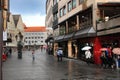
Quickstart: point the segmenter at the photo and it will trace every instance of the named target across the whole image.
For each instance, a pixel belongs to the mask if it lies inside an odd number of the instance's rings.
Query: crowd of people
[[[4,47],[3,49],[2,60],[4,61],[8,60],[6,59],[12,55],[12,48],[10,47]]]
[[[119,56],[120,55],[117,55],[112,52],[112,48],[111,47],[107,47],[107,48],[101,51],[101,55],[100,58],[102,63],[101,64],[102,67],[105,68],[116,68],[118,66],[115,64],[119,63],[118,60],[120,59]],[[118,67],[120,67],[119,64]],[[116,62],[117,62],[118,63],[116,63]]]

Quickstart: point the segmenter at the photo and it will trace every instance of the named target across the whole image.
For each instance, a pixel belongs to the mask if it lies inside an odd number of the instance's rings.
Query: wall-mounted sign
[[[3,41],[7,41],[7,31],[3,31]]]

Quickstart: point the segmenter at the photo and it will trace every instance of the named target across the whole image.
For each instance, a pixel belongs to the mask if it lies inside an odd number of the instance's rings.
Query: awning
[[[12,42],[12,39],[11,38],[7,38],[7,40],[3,42]]]
[[[57,42],[63,40],[64,36],[65,35],[61,35],[59,36],[54,38],[55,41]]]
[[[96,36],[96,32],[93,27],[87,27],[89,28],[82,29],[76,32],[74,36],[74,39],[79,38],[92,37]]]
[[[3,47],[17,47],[17,44],[11,43],[10,43],[5,46]]]
[[[58,37],[54,37],[54,41],[56,41]]]
[[[53,40],[55,39],[51,36],[47,37],[48,38],[44,41],[46,42],[50,42],[48,41]]]
[[[72,39],[75,33],[74,31],[73,33],[65,35],[64,38],[64,40],[67,40]]]

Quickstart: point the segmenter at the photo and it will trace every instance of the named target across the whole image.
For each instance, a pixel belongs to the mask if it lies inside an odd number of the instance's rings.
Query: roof
[[[27,27],[23,22],[24,29],[27,29]]]
[[[25,32],[46,32],[46,27],[44,26],[34,26],[32,27],[27,27],[25,30]]]
[[[15,25],[16,27],[20,16],[20,15],[13,15],[13,19],[15,23]]]

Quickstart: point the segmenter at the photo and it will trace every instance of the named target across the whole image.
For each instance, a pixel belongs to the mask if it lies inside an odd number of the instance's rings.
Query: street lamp
[[[3,20],[2,15],[2,11],[0,11],[0,80],[2,80],[2,56],[3,44],[3,23],[2,25]]]
[[[0,0],[0,80],[2,80],[2,59],[3,47],[3,0]]]
[[[18,54],[18,59],[22,59],[22,53],[23,43],[22,42],[23,36],[21,32],[18,33],[19,37],[19,40],[17,44]]]
[[[54,44],[54,39],[52,37],[49,42],[50,42],[50,54],[53,54]]]

